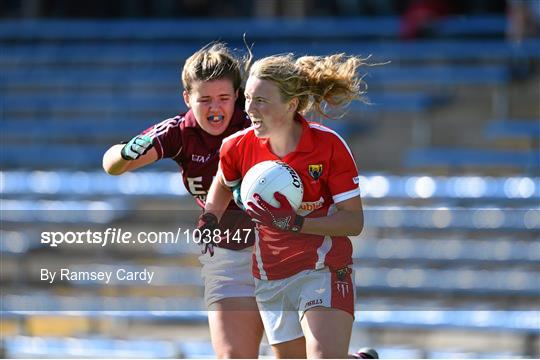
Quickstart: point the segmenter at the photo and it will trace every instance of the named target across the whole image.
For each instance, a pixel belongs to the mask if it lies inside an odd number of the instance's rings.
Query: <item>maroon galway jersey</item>
[[[170,158],[179,165],[185,187],[203,209],[207,193],[218,168],[220,147],[223,139],[228,136],[251,125],[249,118],[241,108],[236,107],[229,125],[223,134],[216,136],[208,134],[198,124],[191,110],[186,113],[163,121],[140,133],[151,137],[159,159]],[[220,247],[234,250],[246,248],[254,244],[254,226],[247,214],[237,207],[232,200],[220,222],[221,238]]]

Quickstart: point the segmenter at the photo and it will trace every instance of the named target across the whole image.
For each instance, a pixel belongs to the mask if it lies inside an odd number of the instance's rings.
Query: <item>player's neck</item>
[[[299,122],[291,121],[289,126],[284,126],[278,129],[274,134],[270,136],[269,140],[271,149],[273,153],[277,156],[281,158],[294,151],[295,151],[300,139],[302,132],[302,126]]]

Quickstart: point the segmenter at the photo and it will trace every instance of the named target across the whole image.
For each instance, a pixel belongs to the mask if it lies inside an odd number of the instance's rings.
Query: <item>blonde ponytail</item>
[[[299,100],[297,111],[303,114],[313,111],[325,117],[329,117],[326,106],[336,109],[345,107],[353,100],[366,101],[363,97],[367,89],[367,85],[358,74],[358,68],[363,65],[368,65],[363,58],[341,54],[336,54],[328,56],[304,56],[295,60],[293,53],[266,57],[255,62],[250,70],[250,74],[262,79],[274,81],[280,90],[283,100],[287,101],[295,97]]]

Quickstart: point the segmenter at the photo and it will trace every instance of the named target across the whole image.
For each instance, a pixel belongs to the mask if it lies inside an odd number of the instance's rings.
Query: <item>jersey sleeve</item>
[[[181,124],[183,120],[183,117],[177,116],[177,117],[168,119],[156,124],[142,132],[141,135],[146,135],[151,138],[158,155],[158,159],[169,158],[174,158],[178,156],[182,149],[182,133]]]
[[[340,136],[336,134],[336,138],[334,142],[331,161],[330,162],[331,166],[329,180],[329,188],[335,204],[360,195],[360,191],[358,183],[358,171],[351,151],[347,144]]]
[[[220,151],[220,155],[219,170],[221,173],[225,184],[230,187],[233,187],[239,184],[241,181],[242,176],[240,162],[241,164],[239,144],[238,137],[232,137],[224,139]]]

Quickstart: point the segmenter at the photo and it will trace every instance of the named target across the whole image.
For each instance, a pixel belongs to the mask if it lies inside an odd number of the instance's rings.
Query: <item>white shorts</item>
[[[256,287],[255,293],[268,341],[272,345],[296,339],[304,336],[300,323],[306,311],[315,307],[323,307],[340,309],[348,312],[354,317],[355,290],[353,281],[354,277],[353,269],[345,268],[345,274],[332,272],[327,267],[319,270],[305,270],[288,278],[277,280],[263,280],[255,279]]]
[[[211,257],[209,253],[204,254],[199,257],[202,267],[201,274],[205,284],[205,302],[207,307],[213,303],[224,298],[241,297],[254,297],[255,284],[252,272],[252,252],[253,248],[249,247],[241,250],[231,250],[218,247],[214,247],[214,256]]]

